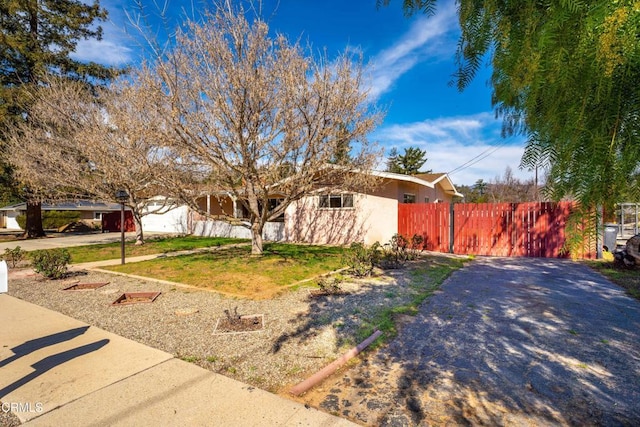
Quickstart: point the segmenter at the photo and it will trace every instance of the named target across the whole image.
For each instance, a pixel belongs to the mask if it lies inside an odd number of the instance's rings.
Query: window
[[[403,197],[403,203],[414,203],[416,202],[416,198],[415,194],[405,193]]]
[[[332,209],[349,208],[353,208],[353,194],[328,194],[324,195],[319,195],[319,208]]]
[[[101,221],[103,213],[101,212],[94,212],[93,215],[93,220],[97,221]]]
[[[282,203],[284,199],[282,198],[272,198],[268,199],[268,206],[270,211],[274,209]],[[280,215],[271,221],[278,222],[284,222],[284,213]]]

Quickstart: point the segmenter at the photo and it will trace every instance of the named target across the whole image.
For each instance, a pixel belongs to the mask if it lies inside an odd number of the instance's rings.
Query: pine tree
[[[417,147],[404,148],[404,154],[400,155],[395,147],[390,150],[387,162],[387,171],[389,172],[410,175],[414,175],[420,173],[428,173],[431,171],[420,171],[420,168],[427,162],[426,151],[422,150]]]
[[[100,83],[114,76],[118,72],[108,67],[94,63],[84,63],[70,58],[80,40],[85,39],[102,39],[102,29],[94,24],[106,20],[107,11],[100,6],[97,0],[91,4],[87,4],[80,0],[5,0],[0,3],[0,129],[1,135],[19,121],[28,120],[29,114],[29,91],[34,90],[43,82],[43,75],[52,74],[78,80],[84,80],[91,83]],[[27,237],[39,237],[44,235],[41,218],[41,206],[37,197],[29,193],[29,189],[21,189],[18,183],[14,183],[11,187],[5,190],[14,196],[18,195],[27,200],[27,224],[25,233]],[[10,172],[6,165],[1,165],[3,170]],[[0,181],[8,181],[8,177]]]

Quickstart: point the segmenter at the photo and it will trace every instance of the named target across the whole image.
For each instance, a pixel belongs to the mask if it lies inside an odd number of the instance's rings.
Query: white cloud
[[[133,40],[124,32],[124,26],[126,19],[123,8],[125,3],[119,0],[103,0],[100,5],[109,12],[108,21],[99,23],[103,30],[103,36],[101,41],[93,39],[79,41],[75,52],[70,55],[73,59],[85,62],[94,62],[109,66],[118,66],[130,63],[134,58],[134,50],[130,46]]]
[[[84,62],[94,62],[106,65],[111,65],[115,66],[129,63],[132,59],[132,49],[128,47],[120,41],[112,39],[104,39],[100,41],[96,40],[83,40],[78,43],[76,50],[71,56],[75,59]]]
[[[395,44],[379,53],[371,59],[370,64],[372,71],[370,89],[370,97],[375,100],[382,94],[390,90],[396,80],[416,65],[428,58],[440,57],[450,54],[442,49],[443,37],[457,29],[455,5],[451,2],[438,8],[438,13],[432,17],[420,17],[410,28]]]
[[[500,134],[501,121],[495,119],[493,114],[488,112],[467,116],[460,116],[425,120],[418,122],[385,126],[376,131],[371,139],[379,141],[387,150],[395,146],[401,154],[404,148],[414,146],[426,151],[428,160],[424,167],[435,172],[452,172],[451,177],[454,183],[470,185],[481,179],[489,181],[503,175],[507,166],[511,168],[515,177],[526,179],[531,178],[532,172],[518,169],[524,149],[524,142],[522,138],[501,139]],[[385,168],[383,163],[380,167]]]

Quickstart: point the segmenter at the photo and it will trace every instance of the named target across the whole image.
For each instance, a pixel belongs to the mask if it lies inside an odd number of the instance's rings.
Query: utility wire
[[[482,152],[461,165],[453,169],[446,174],[450,175],[454,174],[471,166],[484,159],[495,152],[505,144],[503,143],[497,146],[488,148]]]

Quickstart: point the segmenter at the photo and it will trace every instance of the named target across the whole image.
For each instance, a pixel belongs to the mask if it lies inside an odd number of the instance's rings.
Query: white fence
[[[244,238],[251,239],[251,231],[246,227],[237,225],[233,225],[222,221],[207,220],[205,221],[193,221],[192,235],[207,237],[221,237]],[[270,222],[265,224],[263,232],[263,239],[271,241],[285,241],[284,222]]]

